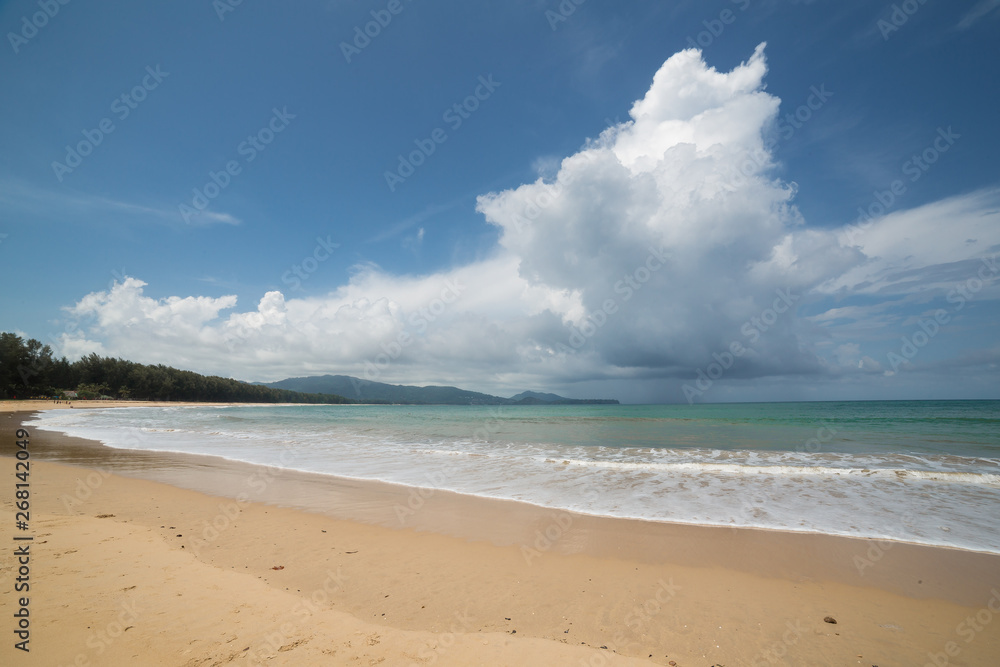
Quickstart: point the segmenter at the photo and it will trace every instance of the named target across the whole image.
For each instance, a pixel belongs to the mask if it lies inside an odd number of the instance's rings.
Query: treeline
[[[336,404],[354,402],[339,395],[307,393],[273,388],[215,376],[207,376],[162,365],[145,365],[118,358],[102,357],[93,353],[75,362],[70,362],[64,357],[55,359],[50,347],[34,339],[24,340],[13,333],[0,333],[0,398],[32,398],[61,396],[64,390],[75,390],[80,398],[94,398],[109,397],[119,399],[170,401],[272,403],[313,403]]]

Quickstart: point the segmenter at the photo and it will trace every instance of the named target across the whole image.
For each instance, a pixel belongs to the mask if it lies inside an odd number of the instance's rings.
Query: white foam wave
[[[1000,461],[995,459],[905,452],[864,453],[745,450],[728,450],[706,447],[668,448],[562,445],[528,442],[487,442],[444,437],[415,442],[371,422],[344,426],[335,422],[304,419],[293,424],[276,424],[251,412],[240,413],[240,419],[219,421],[219,413],[205,408],[185,412],[183,418],[155,411],[44,412],[34,426],[97,439],[113,447],[207,454],[264,465],[420,487],[432,487],[482,497],[518,500],[544,506],[598,515],[671,522],[754,527],[891,539],[1000,552]]]

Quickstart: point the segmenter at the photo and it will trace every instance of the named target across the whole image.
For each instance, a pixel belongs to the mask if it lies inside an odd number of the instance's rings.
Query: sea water
[[[112,447],[221,456],[240,461],[339,476],[450,490],[458,493],[512,500],[596,515],[695,524],[752,527],[887,539],[1000,553],[1000,401],[901,401],[635,406],[603,405],[531,406],[341,406],[305,405],[139,408],[46,411],[37,415],[33,427],[98,440]]]

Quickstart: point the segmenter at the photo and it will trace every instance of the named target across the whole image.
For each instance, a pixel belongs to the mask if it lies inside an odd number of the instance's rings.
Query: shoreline
[[[361,406],[375,404],[345,403],[258,403],[224,402],[164,401],[130,400],[109,400],[61,399],[58,403],[53,400],[35,399],[25,400],[0,400],[0,413],[13,413],[68,409],[130,408],[147,407],[255,407],[278,406],[311,406],[315,405],[326,406]]]
[[[126,446],[113,447],[100,444],[112,451],[142,452],[152,455],[161,454],[167,456],[203,458],[217,466],[251,466],[291,475],[314,476],[318,484],[325,478],[331,485],[370,485],[373,489],[382,486],[409,493],[414,489],[419,489],[422,495],[428,489],[440,494],[450,494],[467,502],[500,503],[510,503],[529,506],[538,511],[558,512],[598,520],[627,521],[698,529],[702,528],[772,532],[783,535],[816,536],[827,538],[838,538],[883,544],[920,547],[961,551],[985,555],[1000,556],[1000,550],[938,542],[920,541],[889,535],[868,536],[843,532],[825,532],[821,530],[754,525],[750,526],[739,526],[721,523],[660,519],[641,516],[616,516],[594,513],[572,508],[545,505],[527,500],[455,491],[429,486],[425,487],[387,480],[361,477],[253,462],[217,454],[195,453],[173,449],[147,450],[133,450]],[[261,404],[213,404],[179,403],[176,407],[193,407],[225,405],[248,405],[257,406]],[[299,509],[322,512],[325,508],[299,505]],[[199,486],[189,486],[193,490],[207,490]],[[86,436],[72,436],[85,440],[94,441]],[[364,520],[370,517],[344,517]],[[389,527],[399,527],[382,521]],[[284,406],[301,404],[273,404]],[[0,403],[0,413],[4,409]],[[159,404],[151,407],[163,407]]]
[[[447,490],[257,464],[210,454],[117,448],[93,440],[51,431],[40,431],[52,445],[51,460],[166,484],[181,489],[308,512],[389,529],[410,529],[506,547],[518,545],[529,559],[541,530],[545,551],[569,555],[581,553],[597,557],[622,557],[651,564],[665,560],[688,565],[709,565],[769,577],[825,580],[851,585],[870,586],[916,599],[937,598],[961,604],[974,604],[980,587],[975,583],[993,576],[1000,582],[1000,554],[951,546],[773,528],[728,526],[594,515],[517,500],[465,494]],[[926,577],[921,572],[935,569],[960,576]],[[33,412],[13,415],[21,422],[31,418]],[[544,530],[559,537],[553,541],[544,536]]]
[[[138,450],[121,447],[112,447],[95,440],[48,431],[49,435],[91,442],[114,452],[122,452],[124,456],[131,456],[138,452],[180,458],[202,459],[217,468],[248,468],[250,477],[254,475],[253,470],[270,471],[256,474],[263,477],[296,476],[305,479],[314,478],[319,485],[372,487],[360,490],[364,493],[377,493],[378,486],[393,489],[392,495],[411,497],[414,492],[450,495],[454,502],[497,504],[510,507],[523,506],[529,511],[565,514],[597,521],[626,522],[672,527],[676,530],[695,529],[750,531],[788,535],[850,540],[867,544],[874,543],[893,546],[898,545],[959,552],[1000,558],[1000,552],[951,545],[912,541],[891,537],[870,537],[840,533],[829,533],[816,530],[800,530],[762,526],[741,526],[674,520],[660,520],[634,516],[613,516],[560,507],[548,506],[524,500],[459,492],[434,487],[412,486],[403,483],[261,464],[214,454],[193,453],[176,450]],[[269,501],[273,504],[318,513],[326,513],[326,509],[320,506],[285,504],[280,500]],[[344,518],[392,528],[392,523],[365,516],[352,516]],[[170,482],[174,486],[196,491],[206,490],[179,480]],[[156,481],[156,476],[133,475],[138,478]]]
[[[299,626],[313,638],[292,648],[272,647],[279,664],[314,664],[326,659],[314,654],[323,613],[347,613],[336,624],[375,623],[360,632],[379,634],[379,643],[350,648],[398,664],[616,664],[622,654],[649,664],[783,664],[766,657],[783,653],[796,664],[866,664],[922,664],[956,638],[958,623],[985,608],[1000,585],[1000,557],[963,550],[811,534],[613,519],[549,510],[532,505],[433,491],[423,498],[412,488],[252,465],[215,457],[113,449],[92,441],[32,429],[33,508],[52,524],[50,541],[79,528],[133,545],[138,534],[120,535],[121,530],[137,530],[166,555],[202,569],[207,582],[225,574],[255,575],[228,592],[245,606],[273,592],[305,596],[324,580],[324,563],[341,565],[349,583]],[[975,637],[950,664],[987,664],[1000,656],[1000,618]],[[231,628],[233,610],[219,609],[217,595],[199,602],[221,615],[219,622],[241,639],[229,659],[242,660],[243,636]],[[119,563],[114,572],[95,555],[96,577],[131,577],[140,566]],[[69,598],[86,588],[78,570],[63,573],[60,587]],[[30,412],[1,419],[6,454],[15,426]],[[166,584],[155,573],[138,585],[155,592]],[[456,612],[470,614],[468,626],[453,632]],[[40,553],[39,562],[61,566],[55,555]],[[3,488],[4,511],[12,510],[11,489]],[[325,546],[333,534],[341,545],[335,554]],[[855,556],[872,561],[859,575]],[[32,610],[41,619],[60,605]],[[263,592],[244,591],[247,584],[266,584]],[[221,656],[207,643],[199,655]],[[439,652],[448,634],[456,648]],[[797,627],[794,644],[786,642],[790,627]],[[413,509],[400,524],[399,507]],[[179,664],[174,657],[150,664]],[[149,658],[152,647],[134,649]],[[827,615],[837,618],[837,625],[822,622]]]

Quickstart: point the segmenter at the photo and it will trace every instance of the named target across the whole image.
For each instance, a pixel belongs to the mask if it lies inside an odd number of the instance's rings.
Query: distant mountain
[[[508,399],[513,404],[526,405],[535,404],[619,404],[619,401],[615,399],[572,399],[564,397],[551,393],[545,393],[529,391],[524,391]]]
[[[619,404],[615,399],[569,399],[555,394],[526,391],[509,398],[499,397],[449,386],[423,386],[394,385],[342,375],[324,375],[288,379],[266,384],[268,387],[306,393],[334,394],[362,402],[408,404],[469,405],[528,405],[551,404]]]
[[[541,402],[560,402],[570,400],[558,395],[550,393],[543,393],[531,391],[524,391],[510,398],[511,401],[519,401],[525,399],[535,399]]]
[[[334,393],[364,402],[404,403],[409,404],[501,404],[505,399],[452,387],[430,386],[420,387],[382,383],[341,375],[311,376],[313,377],[290,378],[265,385],[273,388],[288,389],[292,387],[303,387],[300,391],[308,393]]]

